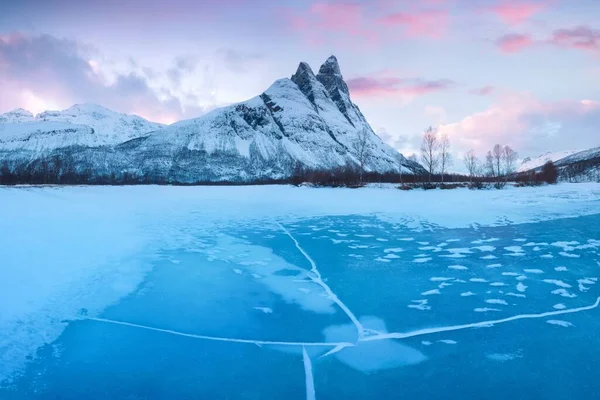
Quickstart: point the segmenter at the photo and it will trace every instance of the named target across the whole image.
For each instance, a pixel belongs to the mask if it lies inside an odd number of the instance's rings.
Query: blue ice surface
[[[137,290],[99,315],[102,320],[90,320],[83,309],[79,320],[71,321],[56,342],[44,346],[19,375],[0,389],[0,399],[308,399],[302,345],[274,345],[261,342],[351,343],[347,347],[326,356],[333,347],[306,347],[316,398],[329,399],[403,398],[440,399],[583,399],[600,398],[600,383],[597,366],[600,361],[599,308],[541,318],[522,319],[480,327],[419,335],[403,339],[363,340],[391,332],[407,332],[501,319],[513,316],[576,309],[594,304],[600,293],[595,283],[600,271],[600,215],[524,224],[463,229],[434,228],[418,231],[371,216],[323,217],[299,221],[265,222],[242,226],[232,225],[210,235],[198,232],[198,245],[163,252]],[[327,296],[326,285],[366,330],[362,339],[349,314]],[[246,343],[210,340],[192,335],[250,340]],[[324,285],[314,282],[313,260]]]

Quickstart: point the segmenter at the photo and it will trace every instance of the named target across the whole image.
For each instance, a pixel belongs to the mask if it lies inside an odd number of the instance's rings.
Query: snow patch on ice
[[[573,324],[569,322],[561,320],[547,320],[546,322],[549,324],[564,327],[569,327],[573,326]]]
[[[523,357],[522,352],[523,351],[516,351],[518,352],[510,353],[495,353],[487,354],[486,357],[491,360],[493,361],[500,362],[505,362],[510,361],[521,358]]]
[[[448,266],[448,269],[457,270],[467,270],[469,269],[465,266],[459,265],[452,265]]]
[[[360,341],[354,346],[348,346],[335,353],[335,357],[343,363],[356,370],[368,373],[380,370],[391,369],[406,366],[418,364],[426,360],[426,356],[419,351],[413,348],[396,341],[388,340],[374,340],[372,341]],[[356,334],[356,328],[351,324],[330,326],[323,331],[327,342],[350,341]],[[363,326],[368,326],[374,330],[385,334],[387,331],[384,323],[381,319],[373,317],[364,317],[359,320]]]
[[[527,287],[526,285],[525,285],[521,282],[519,282],[516,287],[517,291],[521,292],[522,293],[526,291]]]
[[[496,248],[493,246],[489,246],[490,245],[486,246],[482,246],[474,247],[472,248],[477,249],[481,251],[482,252],[491,252],[495,250]]]
[[[574,298],[578,296],[574,294],[569,292],[565,289],[563,288],[559,288],[561,289],[557,289],[551,292],[552,294],[559,295],[563,297],[570,298]]]
[[[268,307],[254,307],[255,310],[261,311],[266,314],[271,314],[273,313],[273,309]]]
[[[565,288],[569,288],[573,287],[571,285],[564,282],[565,281],[554,279],[545,279],[542,281],[549,284],[553,284],[560,287]]]
[[[405,251],[401,248],[387,248],[383,250],[385,254],[386,253],[396,253]]]
[[[438,340],[437,342],[446,344],[453,345],[457,344],[457,341],[453,340],[445,339],[441,339],[443,340]]]
[[[486,299],[485,302],[489,304],[507,305],[509,304],[504,300],[500,299]]]
[[[428,305],[428,300],[426,299],[422,299],[424,300],[410,300],[414,303],[417,303],[415,304],[410,304],[406,307],[424,311],[432,309],[430,308],[432,307]]]
[[[432,260],[432,258],[430,257],[424,257],[420,258],[416,258],[412,261],[415,263],[426,263]]]

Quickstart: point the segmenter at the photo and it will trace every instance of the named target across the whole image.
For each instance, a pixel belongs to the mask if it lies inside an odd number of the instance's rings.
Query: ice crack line
[[[302,346],[305,347],[330,347],[334,348],[352,346],[355,344],[348,342],[295,342],[277,341],[257,340],[207,336],[187,333],[171,330],[158,328],[137,324],[101,318],[90,317],[85,319],[87,320],[106,323],[143,329],[197,339],[215,341],[240,343],[260,345]]]
[[[296,247],[303,255],[307,259],[311,266],[311,274],[308,274],[309,279],[323,288],[330,299],[336,303],[350,319],[357,329],[358,335],[358,339],[360,340],[364,337],[365,329],[352,312],[338,297],[325,282],[324,282],[315,262],[311,257],[300,245],[296,238],[292,235],[288,229],[283,226],[280,222],[276,222],[281,229],[294,243]]]
[[[531,319],[544,318],[552,316],[575,313],[591,310],[597,308],[600,304],[600,297],[598,297],[595,303],[591,305],[570,309],[546,312],[537,314],[522,314],[501,319],[485,321],[460,325],[446,326],[445,327],[429,328],[403,333],[397,332],[377,335],[368,337],[361,339],[363,341],[367,341],[393,339],[403,339],[412,337],[421,336],[437,333],[462,330],[466,329],[482,327],[488,327],[517,320],[526,319]]]
[[[304,345],[302,349],[303,353],[303,360],[305,372],[306,392],[306,400],[315,400],[316,398],[315,390],[313,373],[311,360]]]

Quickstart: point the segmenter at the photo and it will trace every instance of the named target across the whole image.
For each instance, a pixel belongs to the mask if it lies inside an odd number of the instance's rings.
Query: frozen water
[[[0,189],[0,202],[3,206],[0,277],[0,399],[256,398],[505,398],[517,392],[547,399],[591,398],[600,391],[595,365],[600,358],[598,266],[600,188],[596,185],[567,186],[503,191],[447,191],[406,193],[390,189],[337,190],[282,187],[222,187],[24,188]],[[448,203],[461,204],[451,213],[435,209],[435,196],[444,196]]]

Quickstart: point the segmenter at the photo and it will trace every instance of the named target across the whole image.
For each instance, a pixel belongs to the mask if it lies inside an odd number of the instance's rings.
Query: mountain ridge
[[[0,124],[0,155],[11,162],[10,168],[15,169],[24,164],[34,165],[40,160],[63,158],[80,170],[88,170],[97,175],[121,175],[125,173],[149,175],[162,180],[177,182],[210,181],[226,181],[240,182],[261,179],[278,179],[290,176],[298,165],[311,169],[332,169],[349,165],[363,165],[366,171],[378,172],[422,173],[422,166],[406,158],[381,140],[374,132],[357,106],[351,101],[350,93],[341,73],[337,58],[330,56],[315,75],[307,63],[300,63],[295,73],[289,78],[278,79],[262,93],[246,101],[214,110],[202,116],[166,126],[148,121],[140,117],[116,113],[103,107],[94,105],[75,105],[63,111],[49,111],[38,114],[32,122],[10,123]],[[6,143],[7,127],[15,131],[22,131],[20,136],[14,134],[12,144]],[[13,117],[23,114],[22,119],[27,120],[25,113],[16,112]],[[358,144],[364,147],[363,151],[358,156]],[[44,123],[50,130],[44,135]],[[24,139],[19,147],[18,137]]]

